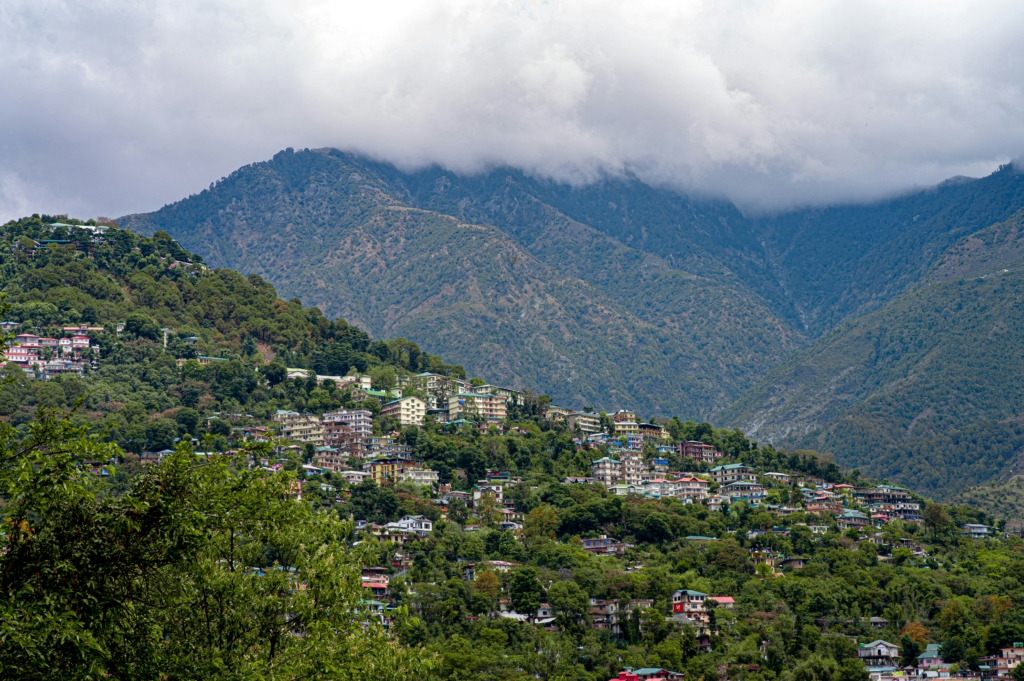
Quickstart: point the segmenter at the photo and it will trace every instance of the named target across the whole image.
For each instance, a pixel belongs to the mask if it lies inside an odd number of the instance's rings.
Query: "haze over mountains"
[[[901,481],[941,497],[1012,471],[1020,447],[1022,302],[1020,210],[1024,205],[1024,177],[1010,165],[981,180],[954,179],[927,190],[873,204],[799,210],[775,216],[747,218],[729,203],[697,200],[618,176],[576,189],[505,168],[463,178],[437,167],[411,173],[334,150],[283,151],[269,161],[246,166],[203,192],[155,212],[121,218],[122,224],[147,235],[162,228],[213,264],[261,274],[285,296],[297,296],[380,336],[405,336],[493,381],[542,389],[567,406],[633,407],[646,416],[675,414],[735,425],[766,440],[834,452],[840,462]]]

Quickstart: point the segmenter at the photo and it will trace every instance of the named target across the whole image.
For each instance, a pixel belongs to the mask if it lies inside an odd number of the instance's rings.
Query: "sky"
[[[685,192],[728,198],[748,212],[783,210],[796,205],[870,200],[959,175],[982,176],[1024,154],[1024,2],[729,0],[439,1],[188,0],[160,3],[137,0],[3,0],[0,11],[0,220],[37,212],[86,218],[149,211],[197,192],[241,166],[269,158],[283,148],[338,147],[412,169],[433,162],[465,174],[504,164],[576,184],[624,171]]]

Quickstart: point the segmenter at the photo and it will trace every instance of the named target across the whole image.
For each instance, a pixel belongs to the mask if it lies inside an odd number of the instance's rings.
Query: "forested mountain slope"
[[[644,413],[676,413],[703,416],[726,405],[775,363],[804,343],[750,288],[688,271],[660,257],[633,249],[525,194],[512,197],[513,205],[470,210],[456,217],[432,209],[430,200],[415,198],[395,171],[334,150],[282,152],[269,162],[247,166],[200,194],[151,214],[121,219],[124,225],[147,234],[166,229],[188,247],[208,252],[211,262],[264,276],[287,296],[297,295],[332,316],[341,315],[377,336],[403,336],[439,349],[473,371],[517,387],[536,386],[573,406],[633,407]]]
[[[844,325],[773,370],[766,379],[723,414],[724,419],[770,441],[833,452],[842,464],[860,467],[868,475],[887,476],[942,497],[1012,471],[1024,443],[1021,418],[1024,413],[1024,262],[1021,258],[1021,217],[1019,213],[1007,220],[961,239],[949,248],[943,260],[924,277],[927,283],[895,299],[877,311]]]

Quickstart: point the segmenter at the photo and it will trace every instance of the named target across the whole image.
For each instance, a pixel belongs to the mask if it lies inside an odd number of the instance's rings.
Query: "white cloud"
[[[739,1],[479,0],[472,1],[344,3],[309,0],[179,0],[173,4],[130,1],[7,0],[0,8],[0,218],[29,210],[94,215],[153,209],[197,190],[243,164],[266,158],[283,147],[330,146],[359,150],[409,167],[435,161],[466,173],[500,162],[576,181],[629,167],[652,181],[723,195],[751,207],[871,197],[961,174],[981,174],[1024,152],[1023,4],[1010,2]]]

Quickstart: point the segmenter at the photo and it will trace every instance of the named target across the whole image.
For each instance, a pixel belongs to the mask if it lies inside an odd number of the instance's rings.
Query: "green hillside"
[[[723,414],[724,421],[741,425],[760,438],[834,453],[839,462],[879,477],[888,477],[938,496],[951,496],[968,486],[999,477],[1015,463],[1024,441],[1020,417],[1024,410],[1024,269],[1019,258],[1021,215],[959,240],[925,279],[932,282],[899,297],[877,311],[844,325],[773,370],[766,379]]]
[[[77,226],[52,228],[37,216],[0,226],[0,284],[11,306],[4,320],[20,323],[16,330],[60,338],[63,326],[84,324],[104,329],[89,333],[99,350],[96,369],[81,378],[65,373],[52,381],[26,380],[17,369],[5,369],[12,381],[0,388],[0,415],[14,426],[30,422],[37,407],[67,407],[81,397],[83,405],[76,418],[102,429],[127,452],[167,448],[183,429],[193,435],[227,435],[227,424],[200,420],[200,416],[221,413],[264,419],[278,409],[328,409],[342,407],[345,396],[331,387],[285,380],[285,367],[310,368],[324,375],[345,375],[352,367],[364,372],[435,372],[465,377],[462,367],[447,364],[406,340],[378,341],[341,319],[329,320],[317,308],[279,299],[274,288],[256,275],[245,277],[228,269],[208,269],[199,255],[186,252],[163,231],[147,239],[123,229],[109,229],[99,238]],[[179,370],[175,360],[195,359],[198,355],[219,358],[206,366],[187,360]],[[123,333],[117,333],[118,322],[125,322]]]
[[[332,150],[279,153],[272,161],[245,167],[203,193],[148,215],[126,217],[123,223],[144,234],[166,229],[189,248],[203,249],[213,263],[261,275],[288,296],[298,296],[332,316],[342,316],[379,337],[403,336],[438,350],[473,371],[514,387],[533,386],[574,407],[598,404],[638,409],[642,413],[707,415],[729,403],[766,370],[805,342],[749,288],[676,267],[662,258],[633,249],[527,195],[515,197],[516,210],[480,212],[458,217],[417,206],[408,190],[378,166]]]

